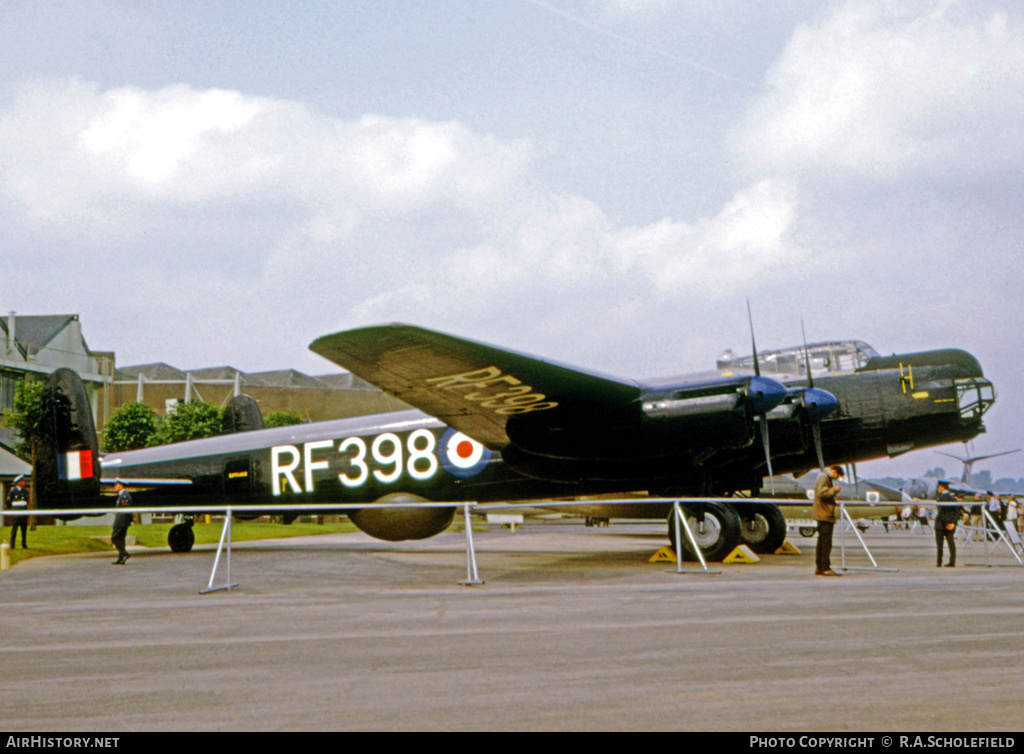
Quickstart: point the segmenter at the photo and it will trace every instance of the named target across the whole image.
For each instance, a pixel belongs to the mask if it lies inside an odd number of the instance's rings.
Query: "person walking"
[[[112,530],[111,541],[119,551],[119,558],[112,564],[119,565],[123,564],[132,556],[127,552],[125,543],[127,532],[133,522],[134,514],[129,511],[119,512],[115,515]],[[117,480],[114,487],[118,494],[115,508],[127,508],[131,506],[132,499],[124,484],[121,480]]]

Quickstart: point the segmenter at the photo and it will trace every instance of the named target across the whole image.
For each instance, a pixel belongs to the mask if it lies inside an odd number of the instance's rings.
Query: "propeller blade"
[[[774,476],[772,467],[768,427],[767,413],[768,409],[755,416],[762,439],[770,484],[771,490],[774,496]],[[752,348],[752,353],[755,376],[758,381],[761,376],[754,332],[751,308],[749,299],[747,299],[748,319],[751,334]],[[766,378],[765,382],[775,382]]]
[[[752,322],[752,316],[750,303],[748,298],[747,302],[748,314],[748,320],[751,332],[752,348],[753,360],[755,376],[760,377],[759,361],[758,358],[754,334],[754,330]]]
[[[824,470],[825,465],[822,446],[820,422],[814,421],[811,425],[813,439],[820,470]]]
[[[827,396],[822,402],[821,414],[814,418],[811,423],[812,434],[820,470],[824,470],[825,465],[822,447],[821,432],[821,419],[835,412],[838,408],[838,402],[834,396],[824,391],[817,391],[814,387],[813,378],[804,322],[801,316],[801,327],[803,339],[805,363],[808,385],[808,391],[813,391],[817,394]]]
[[[805,362],[805,367],[808,380],[808,387],[813,389],[813,379],[811,371],[811,362],[809,356],[809,351],[807,345],[806,335],[803,318],[801,316],[801,327],[803,338]]]
[[[756,417],[762,439],[767,466],[767,470],[772,494],[774,495],[775,491],[774,486],[774,477],[771,459],[767,416]]]

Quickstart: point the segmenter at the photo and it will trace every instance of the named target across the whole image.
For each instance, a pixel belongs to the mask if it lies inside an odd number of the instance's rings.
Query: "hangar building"
[[[24,378],[42,378],[61,367],[72,368],[82,377],[91,400],[97,428],[102,439],[102,429],[111,415],[124,404],[137,401],[150,405],[159,414],[164,414],[177,403],[197,399],[223,406],[234,395],[245,393],[257,400],[264,417],[277,410],[296,412],[309,422],[406,409],[408,405],[388,395],[348,373],[309,376],[293,370],[247,374],[229,366],[187,371],[162,363],[117,368],[114,351],[93,351],[84,340],[78,314],[23,316],[12,312],[0,319],[0,409],[12,409],[18,381]],[[0,428],[0,461],[8,461],[9,448],[19,440],[8,431]],[[20,468],[12,461],[0,465],[0,473]]]

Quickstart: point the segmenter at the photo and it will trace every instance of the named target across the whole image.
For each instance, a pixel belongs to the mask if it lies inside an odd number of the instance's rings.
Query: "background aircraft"
[[[47,384],[52,425],[42,435],[36,473],[40,507],[61,508],[97,506],[102,482],[121,478],[134,488],[139,505],[185,506],[198,500],[266,504],[267,510],[297,517],[306,503],[367,503],[349,516],[364,532],[388,540],[429,537],[447,528],[456,508],[427,506],[426,502],[542,500],[596,494],[645,492],[655,496],[704,496],[758,489],[771,464],[781,473],[902,453],[914,448],[969,439],[983,431],[982,416],[996,396],[976,359],[963,351],[947,350],[883,357],[861,342],[831,343],[759,354],[766,376],[754,361],[734,360],[714,373],[640,382],[599,375],[546,360],[411,326],[391,325],[342,332],[316,340],[311,349],[421,410],[263,430],[257,409],[241,400],[231,435],[99,457],[89,403],[75,373],[60,369]],[[696,519],[699,546],[709,559],[721,559],[743,540],[763,551],[774,551],[785,538],[785,519],[776,506],[731,500],[688,502],[685,510]],[[665,518],[672,506],[638,500],[628,508],[593,504],[589,515]],[[172,531],[172,550],[191,548],[191,530],[183,524]],[[402,508],[377,507],[380,502],[402,502]]]
[[[1019,452],[1019,449],[1000,453],[971,457],[961,457],[936,450],[939,454],[961,461],[963,465],[962,475],[958,481],[932,476],[913,478],[905,482],[899,489],[876,482],[864,482],[880,494],[884,500],[899,503],[903,503],[921,500],[936,500],[937,486],[941,481],[947,483],[954,494],[965,496],[984,495],[987,491],[973,486],[970,481],[974,462]]]

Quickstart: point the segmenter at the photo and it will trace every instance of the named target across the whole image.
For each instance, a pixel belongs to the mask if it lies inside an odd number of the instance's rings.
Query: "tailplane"
[[[100,486],[100,460],[97,436],[89,399],[82,381],[74,371],[62,367],[50,375],[43,392],[41,406],[41,417],[36,436],[36,451],[34,479],[38,507],[51,509],[95,506],[99,502]]]

